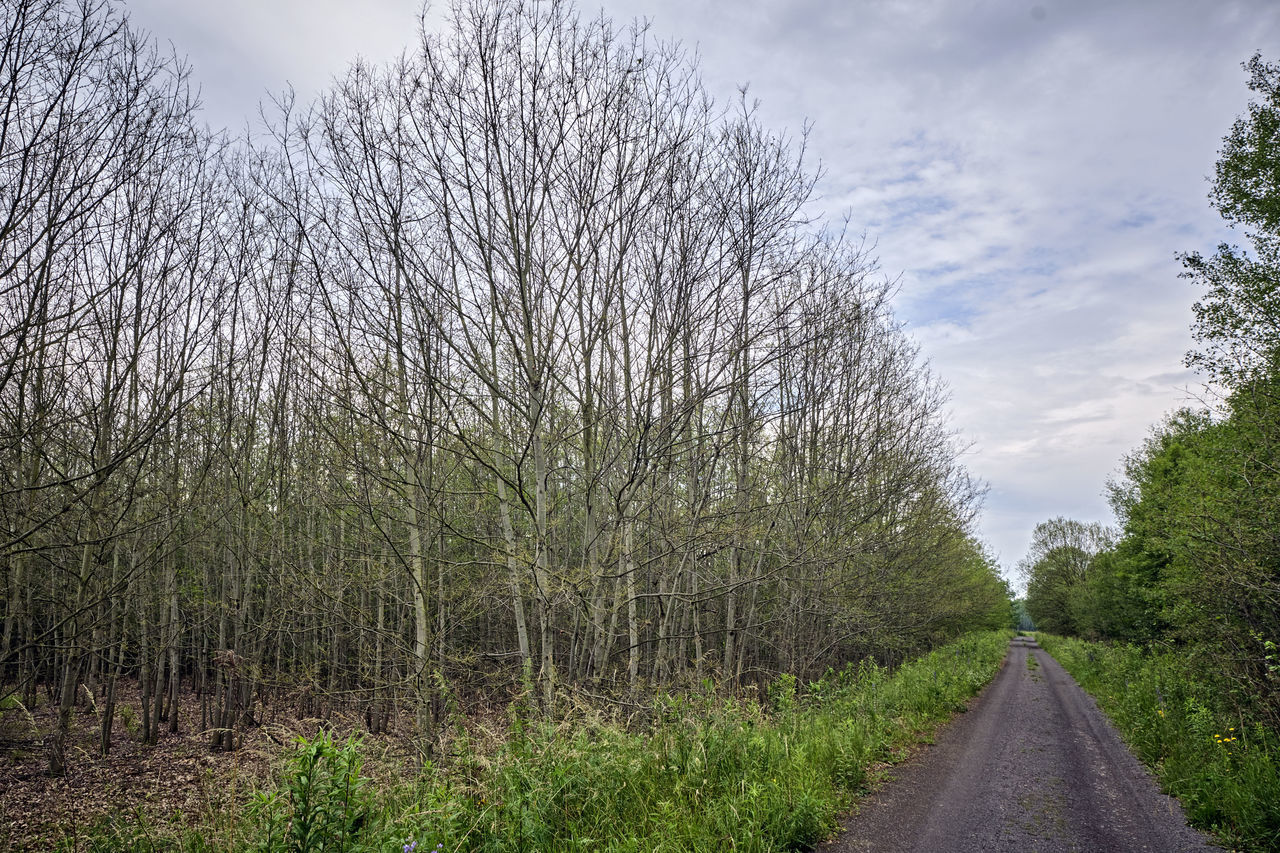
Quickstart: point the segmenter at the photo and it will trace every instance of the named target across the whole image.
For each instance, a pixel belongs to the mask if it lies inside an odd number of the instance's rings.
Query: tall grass
[[[1280,850],[1280,739],[1273,730],[1225,709],[1211,673],[1192,672],[1181,657],[1171,652],[1152,652],[1131,646],[1113,646],[1039,634],[1039,643],[1094,697],[1138,757],[1155,773],[1165,791],[1181,800],[1191,824],[1210,831],[1235,849]]]
[[[506,741],[490,756],[457,751],[450,761],[377,789],[351,777],[356,747],[304,742],[282,770],[278,790],[261,792],[236,829],[239,846],[265,851],[317,850],[505,853],[519,851],[780,851],[805,849],[833,831],[837,817],[866,786],[872,765],[897,759],[907,745],[923,740],[992,678],[1006,652],[1009,631],[972,635],[891,671],[867,661],[804,686],[782,675],[759,702],[705,695],[659,697],[652,709],[650,724],[635,732],[597,715],[581,714],[568,721],[531,720],[514,712]],[[97,839],[103,850],[224,850],[219,839],[188,826],[183,837],[155,831],[123,833],[117,827]],[[353,826],[350,790],[358,790],[360,826]],[[324,780],[315,796],[301,795],[317,778]],[[324,809],[318,814],[297,813],[299,804]]]

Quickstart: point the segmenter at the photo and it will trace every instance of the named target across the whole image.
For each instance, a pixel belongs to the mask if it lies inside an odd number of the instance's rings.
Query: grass
[[[373,786],[359,774],[362,746],[358,741],[333,742],[324,736],[301,742],[283,765],[276,788],[258,791],[236,820],[167,827],[138,824],[135,817],[103,823],[79,849],[110,851],[228,851],[234,849],[304,853],[321,850],[504,853],[518,851],[781,851],[806,849],[832,832],[837,818],[868,785],[875,768],[904,756],[910,745],[926,739],[994,676],[1006,650],[1010,631],[972,635],[891,671],[866,661],[802,687],[790,676],[779,677],[761,702],[705,694],[659,697],[651,710],[651,723],[636,732],[595,713],[579,713],[558,723],[527,718],[515,707],[505,741],[486,754],[459,736],[451,755],[435,766]]]
[[[1274,731],[1226,710],[1210,676],[1191,672],[1179,655],[1165,651],[1150,652],[1133,646],[1112,646],[1040,634],[1039,645],[1056,658],[1086,691],[1092,694],[1137,756],[1155,773],[1165,791],[1180,800],[1192,825],[1211,831],[1234,850],[1280,850],[1280,740]]]

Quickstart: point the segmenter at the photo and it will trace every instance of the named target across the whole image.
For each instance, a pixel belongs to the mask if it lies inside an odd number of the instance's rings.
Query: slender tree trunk
[[[153,700],[153,680],[150,617],[146,590],[139,590],[136,599],[136,618],[138,626],[139,684],[141,708],[139,717],[141,725],[141,739],[143,743],[153,743],[151,704]],[[136,550],[133,559],[136,573]]]
[[[74,711],[75,692],[79,682],[82,655],[79,624],[84,603],[85,590],[91,567],[91,550],[89,544],[81,547],[80,568],[73,597],[73,602],[65,642],[67,647],[61,675],[57,717],[54,734],[50,740],[48,774],[57,778],[66,774],[66,747]]]
[[[104,757],[109,754],[112,742],[113,725],[116,706],[116,685],[123,669],[125,643],[125,619],[120,618],[120,596],[113,594],[109,606],[109,622],[108,633],[111,643],[105,655],[107,662],[101,714],[99,752]],[[111,586],[114,591],[119,580],[119,543],[113,547],[112,560]]]
[[[635,563],[634,522],[631,518],[623,521],[623,562],[622,571],[625,581],[627,604],[628,630],[628,663],[629,689],[633,696],[637,694],[640,656],[640,632],[637,608],[636,561]]]

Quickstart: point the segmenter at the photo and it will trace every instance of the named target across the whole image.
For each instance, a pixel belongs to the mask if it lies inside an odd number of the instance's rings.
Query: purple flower
[[[416,850],[417,844],[417,840],[411,840],[403,845],[403,853],[412,853]]]

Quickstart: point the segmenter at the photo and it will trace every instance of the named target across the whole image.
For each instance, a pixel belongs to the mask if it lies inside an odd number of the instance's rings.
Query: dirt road
[[[818,848],[825,853],[917,851],[924,853],[1015,851],[1034,853],[1125,851],[1215,851],[1203,835],[1187,827],[1177,802],[1164,795],[1124,745],[1093,701],[1049,655],[1026,638],[1015,638],[1003,668],[972,708],[941,732],[935,744],[893,770],[894,780],[866,799],[837,839]]]

